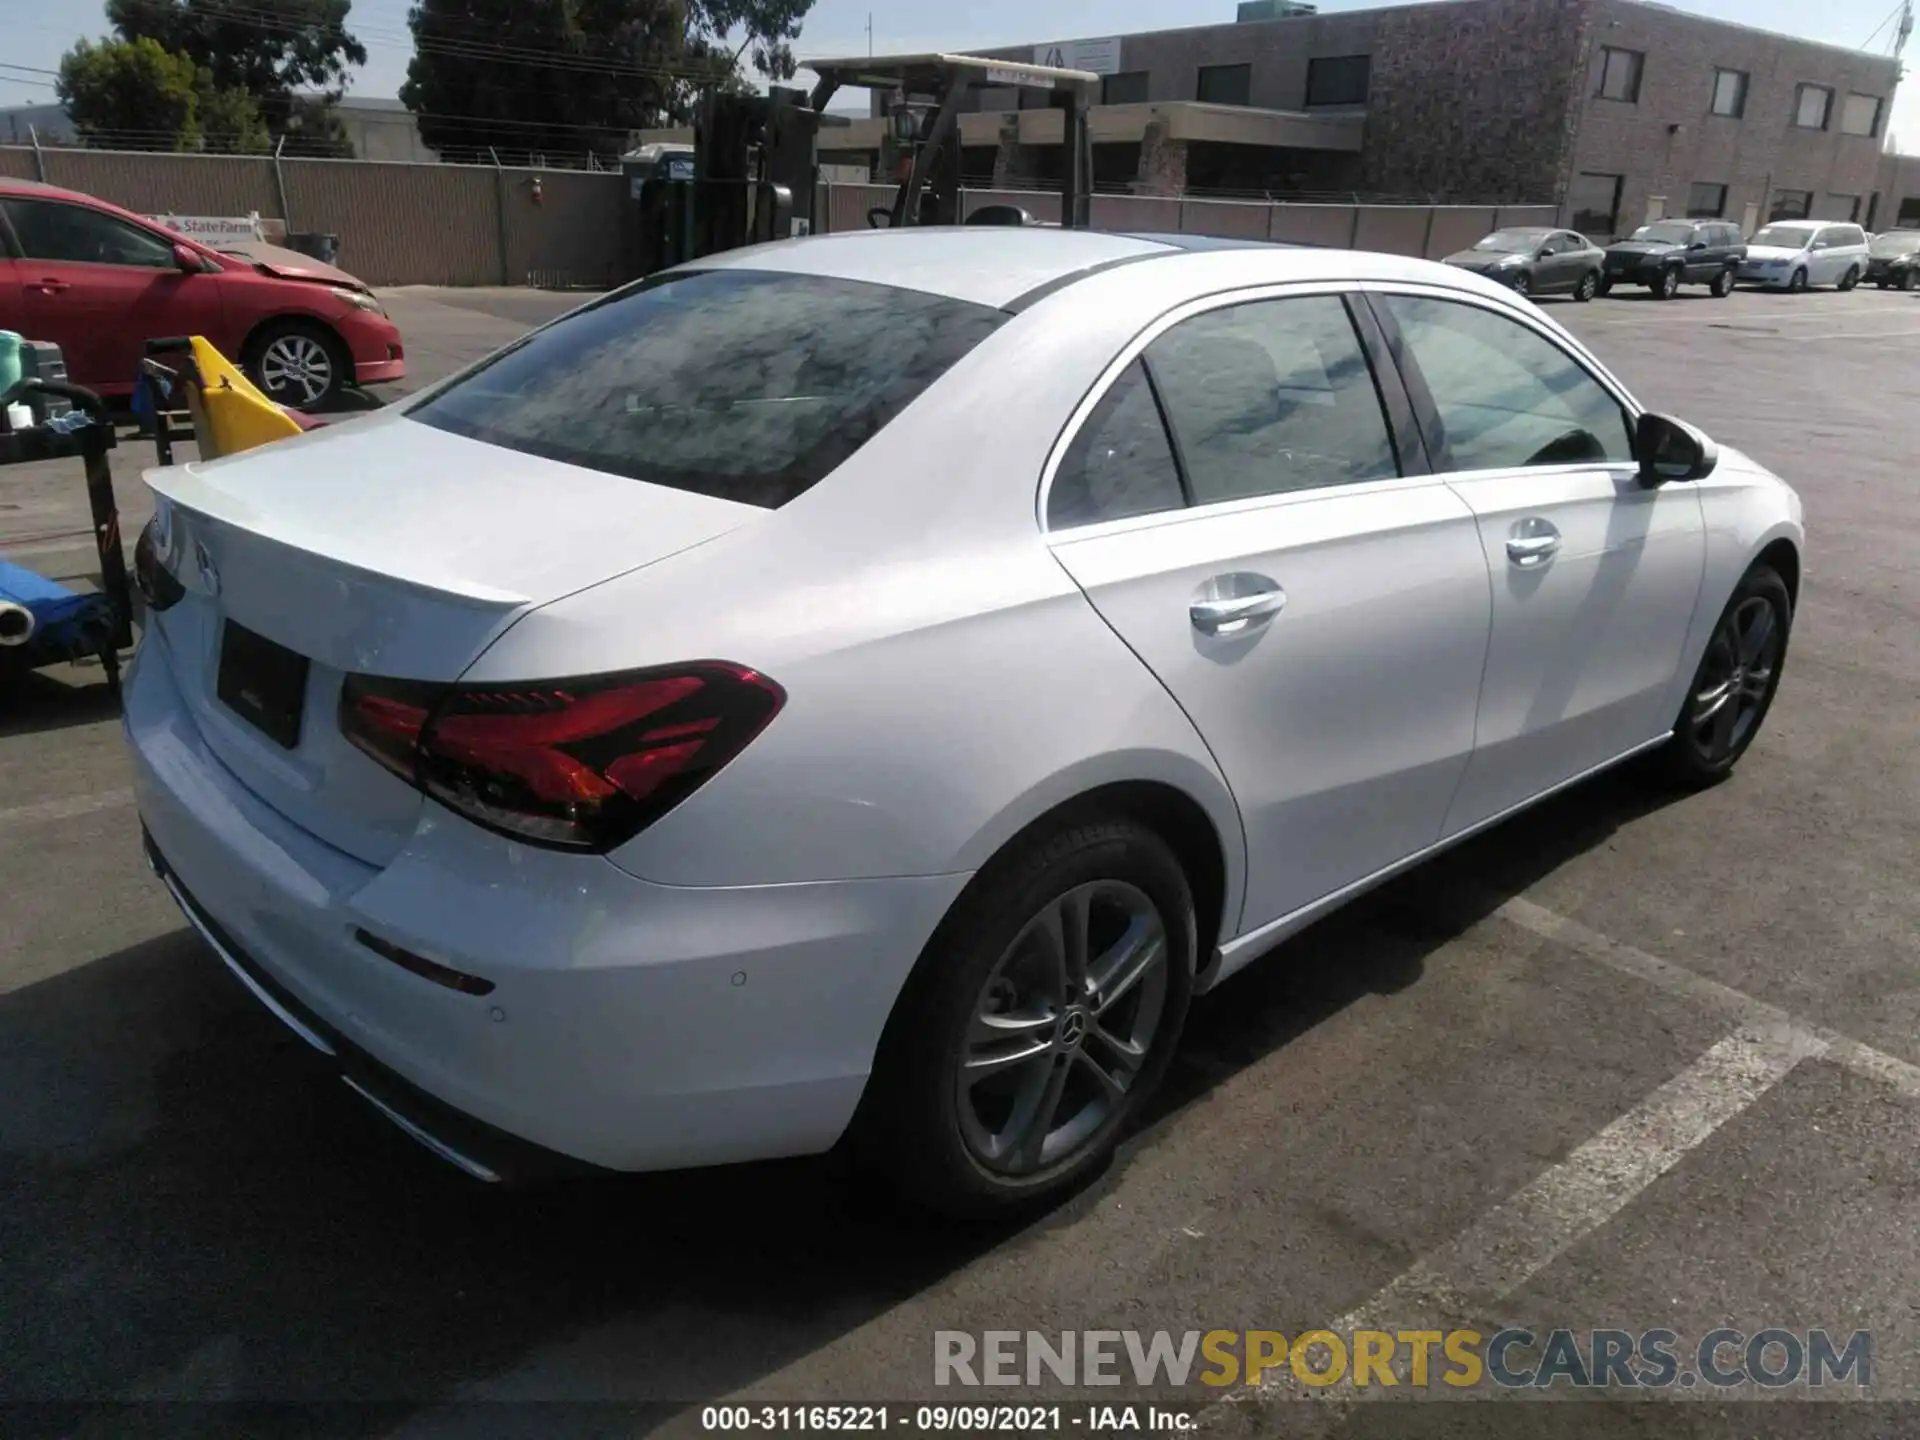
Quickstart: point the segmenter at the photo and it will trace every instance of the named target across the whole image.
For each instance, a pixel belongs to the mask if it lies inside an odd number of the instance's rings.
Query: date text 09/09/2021
[[[1083,1431],[1091,1435],[1130,1433],[1180,1433],[1197,1429],[1197,1417],[1190,1411],[1145,1404],[951,1405],[881,1404],[747,1405],[708,1405],[701,1410],[702,1430],[711,1433],[835,1432],[981,1433],[1022,1433],[1053,1435]]]

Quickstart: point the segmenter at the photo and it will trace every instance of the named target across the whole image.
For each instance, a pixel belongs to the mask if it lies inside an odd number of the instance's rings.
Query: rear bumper
[[[617,1170],[659,1169],[820,1152],[833,1145],[853,1115],[885,1020],[913,962],[966,876],[718,889],[657,886],[631,877],[604,860],[519,847],[428,805],[413,839],[384,870],[365,865],[293,825],[239,782],[205,746],[179,693],[157,630],[127,673],[125,716],[138,806],[157,865],[190,920],[261,1002],[339,1064],[342,1078],[444,1157],[501,1176],[573,1162]],[[359,932],[494,984],[486,996],[460,993],[390,959],[359,940]]]

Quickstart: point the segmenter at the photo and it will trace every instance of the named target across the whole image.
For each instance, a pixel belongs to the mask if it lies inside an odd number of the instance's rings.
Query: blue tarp
[[[0,599],[23,605],[35,615],[36,625],[31,647],[75,654],[89,653],[98,647],[97,622],[108,612],[105,597],[98,594],[76,594],[64,586],[25,568],[0,560]]]

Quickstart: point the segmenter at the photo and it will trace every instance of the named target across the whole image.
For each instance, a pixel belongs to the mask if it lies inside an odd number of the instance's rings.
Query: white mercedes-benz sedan
[[[151,472],[160,505],[136,553],[151,620],[127,687],[126,718],[149,857],[189,920],[253,994],[414,1139],[486,1180],[576,1164],[631,1171],[850,1149],[937,1205],[974,1212],[1057,1194],[1100,1164],[1166,1069],[1192,997],[1366,887],[1584,777],[1642,752],[1687,784],[1721,778],[1754,740],[1779,682],[1802,564],[1801,504],[1782,481],[1679,421],[1646,412],[1590,352],[1526,299],[1461,270],[1383,255],[1054,230],[981,228],[842,234],[721,254],[606,295],[391,410],[230,458]]]

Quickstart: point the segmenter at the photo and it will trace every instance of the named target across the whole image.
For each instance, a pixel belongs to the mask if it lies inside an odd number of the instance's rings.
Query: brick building
[[[1277,196],[1353,191],[1376,197],[1471,203],[1556,203],[1566,222],[1603,238],[1663,213],[1725,216],[1750,228],[1770,217],[1810,215],[1878,223],[1884,127],[1899,76],[1894,59],[1780,36],[1636,0],[1467,0],[1319,14],[1285,0],[1257,0],[1233,23],[975,52],[1101,72],[1103,95],[1091,118],[1097,183],[1152,193],[1260,191]],[[960,117],[969,178],[1002,185],[1058,177],[1059,116],[1019,109],[1024,91],[984,93],[977,112]],[[871,143],[864,121],[823,142],[851,152]]]

